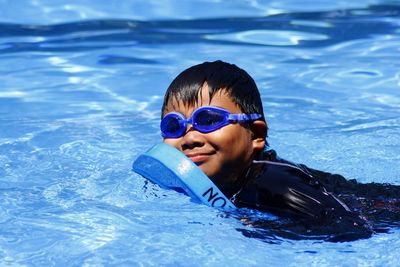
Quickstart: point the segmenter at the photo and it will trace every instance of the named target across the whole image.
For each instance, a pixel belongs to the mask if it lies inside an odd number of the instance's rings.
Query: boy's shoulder
[[[303,164],[297,164],[281,158],[278,156],[275,150],[269,148],[264,150],[263,159],[257,162],[264,164],[264,169],[266,170],[271,169],[271,166],[281,166],[279,170],[290,170],[294,173],[300,173],[299,170],[308,176],[301,175],[306,181],[310,181],[311,184],[316,183],[320,184],[326,191],[338,196],[345,196],[352,195],[356,197],[362,197],[372,199],[378,199],[384,197],[398,199],[400,195],[400,185],[396,185],[381,183],[361,183],[354,179],[348,179],[341,175],[340,174],[332,173],[311,168]],[[270,176],[264,175],[264,179],[281,179],[285,176],[280,175]],[[262,179],[262,176],[257,177]],[[293,175],[292,177],[289,179],[293,179]]]
[[[358,184],[355,179],[349,180],[341,175],[323,171],[311,168],[303,164],[295,163],[282,158],[278,156],[276,151],[270,148],[266,148],[263,153],[262,160],[258,162],[273,165],[283,165],[289,168],[296,169],[308,175],[310,179],[313,179],[324,186],[327,191],[332,192],[336,194],[342,192],[338,189],[344,187],[351,188],[355,188]]]

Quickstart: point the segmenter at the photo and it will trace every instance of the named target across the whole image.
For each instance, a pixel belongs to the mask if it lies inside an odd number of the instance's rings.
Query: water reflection
[[[228,17],[212,19],[174,20],[155,21],[111,20],[102,20],[84,21],[51,25],[36,25],[0,24],[0,38],[6,38],[6,42],[0,44],[0,53],[11,53],[31,51],[80,51],[113,47],[147,44],[163,45],[170,44],[199,43],[234,45],[273,46],[318,47],[329,46],[344,42],[366,38],[373,35],[386,35],[397,34],[399,30],[400,5],[374,5],[364,9],[353,9],[318,12],[300,12],[286,13],[261,17]],[[155,64],[151,60],[147,61],[139,59],[119,59],[103,62],[109,65],[111,61],[116,64],[130,62],[134,63]]]

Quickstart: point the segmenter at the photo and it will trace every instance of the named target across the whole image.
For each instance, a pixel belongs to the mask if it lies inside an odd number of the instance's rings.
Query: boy
[[[279,158],[274,151],[269,149],[266,139],[268,130],[258,89],[253,79],[243,70],[234,65],[219,61],[207,62],[188,68],[176,77],[167,90],[162,107],[161,130],[165,143],[172,145],[192,160],[219,188],[238,207],[246,207],[268,212],[282,217],[305,221],[314,221],[340,226],[339,230],[360,237],[369,236],[372,231],[366,221],[356,214],[342,201],[332,193],[338,189],[345,189],[351,194],[357,183],[353,181],[346,181],[342,176],[335,176],[310,169],[302,165],[297,165]]]

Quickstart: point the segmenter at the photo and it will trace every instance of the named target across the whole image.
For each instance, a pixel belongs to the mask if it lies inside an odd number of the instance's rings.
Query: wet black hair
[[[234,103],[238,105],[243,112],[248,114],[253,113],[257,113],[263,116],[261,120],[265,121],[262,103],[259,91],[255,82],[251,76],[244,70],[235,65],[218,60],[213,62],[205,62],[191,67],[183,71],[175,78],[167,89],[161,111],[163,116],[167,105],[171,99],[175,99],[181,101],[189,106],[197,104],[199,93],[206,82],[209,89],[209,94],[210,100],[219,90],[225,90],[231,98]]]

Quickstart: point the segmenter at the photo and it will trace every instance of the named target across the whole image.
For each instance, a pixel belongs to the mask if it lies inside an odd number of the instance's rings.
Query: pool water
[[[396,1],[320,1],[316,0],[246,1],[132,1],[62,1],[38,0],[14,1],[0,0],[0,266],[360,266],[398,266],[398,252],[400,248],[400,229],[393,226],[388,233],[377,233],[370,238],[349,242],[334,243],[316,239],[293,240],[275,236],[265,239],[247,237],[243,232],[255,230],[240,220],[240,214],[230,214],[191,202],[189,198],[176,192],[161,189],[131,171],[131,164],[138,155],[161,140],[158,127],[163,94],[172,79],[182,70],[194,64],[219,59],[234,63],[248,71],[255,79],[260,89],[270,130],[269,143],[283,158],[360,181],[400,184],[400,56],[400,4]],[[247,210],[246,216],[261,218],[263,214]]]

